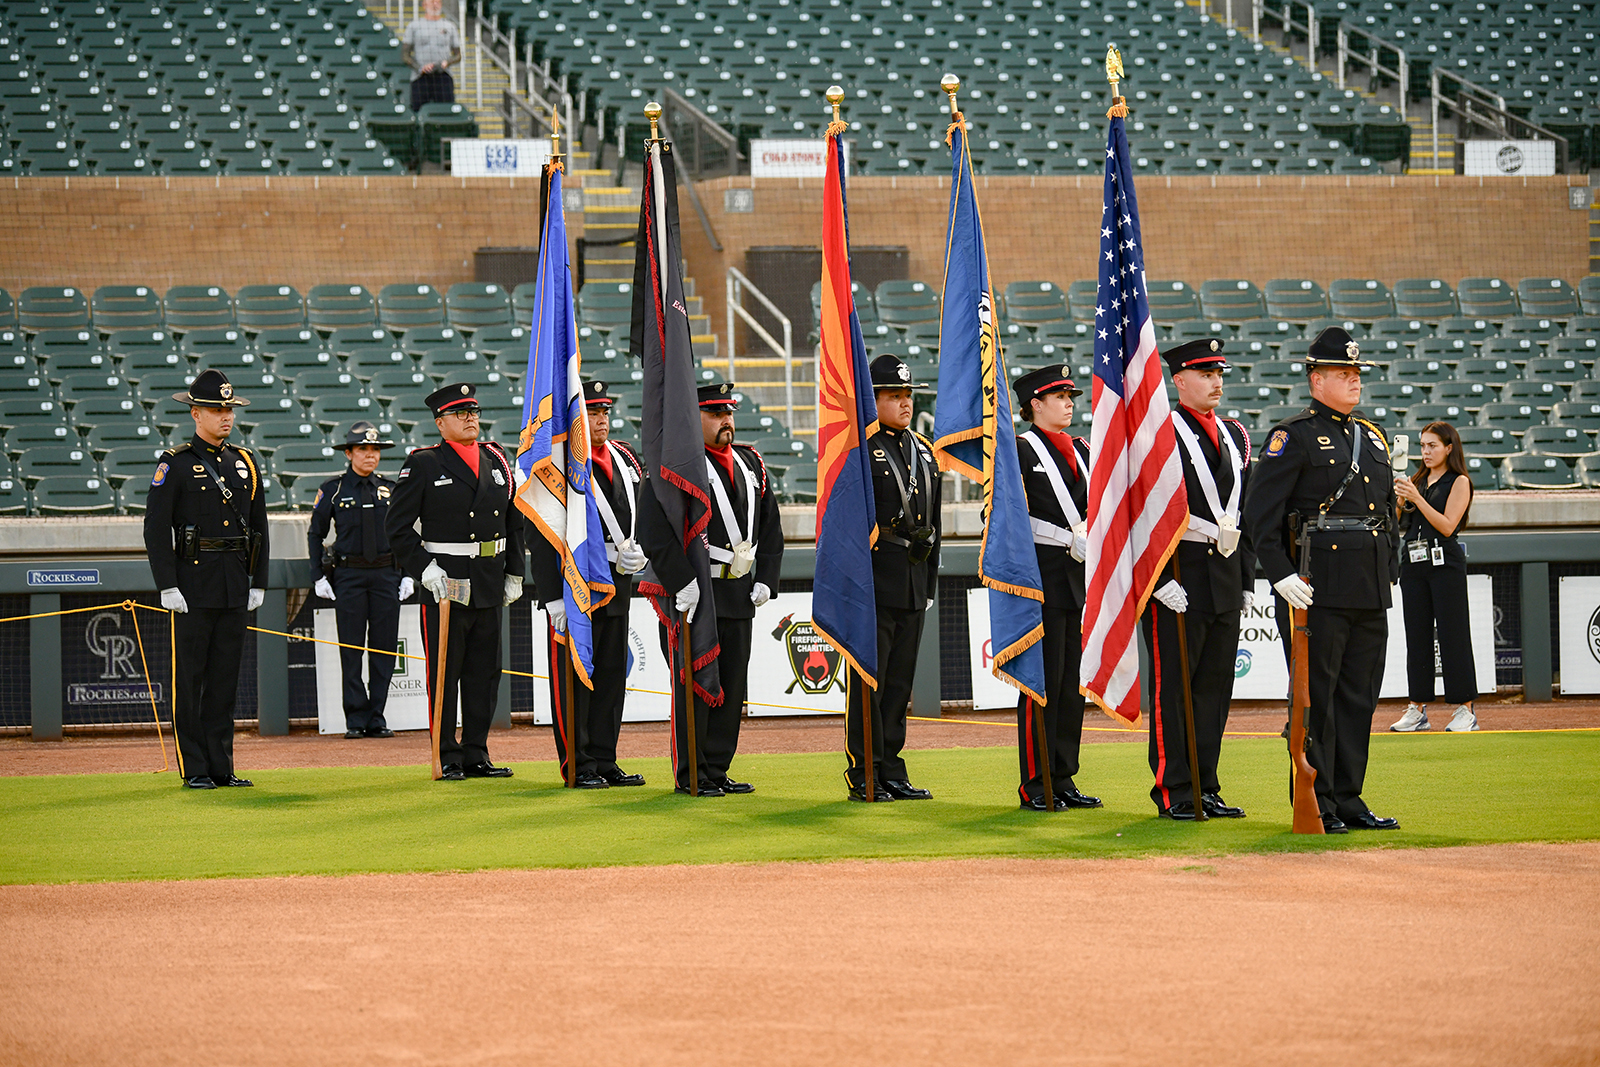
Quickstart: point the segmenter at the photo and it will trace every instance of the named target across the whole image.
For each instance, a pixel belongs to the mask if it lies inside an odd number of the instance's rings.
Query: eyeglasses
[[[443,413],[440,417],[447,415],[451,416],[463,421],[470,419],[478,419],[481,412],[477,409],[467,409]]]

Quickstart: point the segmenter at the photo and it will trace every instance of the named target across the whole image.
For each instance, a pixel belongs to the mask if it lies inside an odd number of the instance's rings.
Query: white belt
[[[1213,544],[1217,543],[1217,538],[1206,534],[1196,529],[1188,529],[1181,535],[1181,540],[1209,544]]]
[[[1030,515],[1030,526],[1032,527],[1034,543],[1070,548],[1073,543],[1073,534],[1070,528],[1059,526]]]
[[[496,557],[503,553],[507,543],[505,537],[491,541],[477,542],[436,542],[424,540],[423,546],[429,553],[467,557]]]

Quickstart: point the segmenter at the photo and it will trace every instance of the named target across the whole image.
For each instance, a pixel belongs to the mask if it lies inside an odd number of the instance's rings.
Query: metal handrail
[[[552,131],[551,115],[553,106],[551,102],[535,94],[530,101],[509,88],[502,91],[502,100],[497,112],[505,123],[506,138],[522,138],[522,123],[525,119],[528,124],[528,137],[549,136]],[[563,137],[571,129],[572,113],[572,100],[569,94],[563,94]]]
[[[1403,121],[1407,118],[1407,106],[1409,79],[1409,62],[1406,52],[1394,43],[1376,36],[1361,28],[1341,20],[1337,29],[1337,47],[1338,51],[1337,82],[1339,90],[1345,89],[1346,69],[1347,61],[1365,64],[1369,71],[1369,78],[1376,78],[1379,73],[1396,78],[1399,89],[1398,110]],[[1353,33],[1371,43],[1370,56],[1361,52],[1353,52],[1349,46],[1349,38]],[[1397,69],[1391,69],[1383,66],[1379,59],[1381,52],[1386,49],[1397,54]]]
[[[1534,133],[1533,139],[1547,138],[1557,144],[1557,174],[1565,173],[1570,147],[1568,139],[1508,111],[1504,97],[1447,70],[1433,68],[1430,72],[1430,99],[1432,130],[1432,152],[1434,169],[1438,169],[1439,147],[1439,114],[1442,107],[1457,118],[1457,145],[1465,140],[1464,134],[1473,127],[1482,126],[1509,140],[1515,137],[1515,127]],[[1453,97],[1441,94],[1441,82],[1446,79],[1458,86]],[[1464,156],[1458,152],[1456,158],[1458,166],[1464,163]]]
[[[709,242],[714,251],[723,252],[723,246],[716,234],[706,211],[695,187],[696,176],[686,173],[683,169],[675,167],[675,172],[680,182],[687,191],[691,202]],[[662,114],[659,121],[660,132],[663,139],[672,143],[675,153],[675,160],[682,160],[682,154],[679,145],[672,132],[668,119],[668,112],[664,104]],[[662,95],[675,97],[678,95],[668,90]],[[619,163],[619,170],[625,167],[625,156]]]
[[[794,425],[793,329],[791,320],[779,310],[777,306],[737,268],[728,267],[726,271],[725,294],[727,313],[728,365],[730,381],[734,376],[735,344],[736,335],[735,322],[736,316],[744,321],[784,362],[784,377],[786,418],[785,425],[792,429]],[[742,306],[742,293],[747,292],[755,297],[781,324],[783,339],[781,344]]]
[[[1280,24],[1287,38],[1294,31],[1304,32],[1308,43],[1307,65],[1314,69],[1319,45],[1319,26],[1314,4],[1303,0],[1286,0],[1281,6],[1281,13],[1276,5],[1270,6],[1263,0],[1252,0],[1252,34],[1256,41],[1260,41],[1260,23],[1263,17],[1275,18]],[[1303,24],[1293,21],[1296,8],[1304,8],[1307,20]],[[1286,39],[1285,47],[1290,47]]]
[[[662,88],[660,97],[663,107],[663,121],[689,137],[688,141],[674,140],[680,162],[688,156],[687,175],[694,180],[738,174],[740,157],[737,138],[684,97],[670,88]],[[706,161],[708,147],[721,148],[721,163],[709,166]]]

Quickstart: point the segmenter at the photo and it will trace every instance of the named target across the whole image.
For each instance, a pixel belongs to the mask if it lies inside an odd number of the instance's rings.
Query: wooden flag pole
[[[566,738],[567,763],[566,784],[568,788],[576,788],[576,716],[574,682],[574,672],[572,662],[572,645],[568,629],[569,640],[565,644],[563,679],[563,699],[566,712]]]
[[[1191,690],[1189,657],[1187,644],[1186,623],[1182,613],[1177,613],[1177,628],[1185,719],[1185,725],[1192,798],[1195,821],[1209,821],[1204,808],[1199,769]],[[1173,580],[1181,586],[1181,572],[1178,553],[1172,554]],[[1160,714],[1159,709],[1153,709],[1153,714]]]
[[[690,778],[689,795],[698,797],[698,758],[695,717],[693,661],[690,620],[687,610],[683,615],[683,623],[680,644],[680,651],[683,663],[683,682]]]
[[[1040,708],[1038,702],[1030,698],[1028,702],[1040,760],[1045,807],[1046,812],[1055,812],[1054,797],[1050,766],[1051,755]]]
[[[434,781],[443,777],[440,753],[444,698],[451,599],[447,597],[439,602],[439,634],[433,705],[431,718],[432,732],[432,774]]]

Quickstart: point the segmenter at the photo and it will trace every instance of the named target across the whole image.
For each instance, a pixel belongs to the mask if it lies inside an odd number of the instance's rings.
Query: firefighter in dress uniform
[[[1164,568],[1140,624],[1151,656],[1149,761],[1155,780],[1150,793],[1162,817],[1187,821],[1196,818],[1188,758],[1182,671],[1177,626],[1185,626],[1201,805],[1206,817],[1242,818],[1246,812],[1221,800],[1217,767],[1233,689],[1241,615],[1252,608],[1256,560],[1248,532],[1240,529],[1241,502],[1248,485],[1250,441],[1243,424],[1214,413],[1222,397],[1224,372],[1229,369],[1220,339],[1198,339],[1163,352],[1179,398],[1171,416],[1184,473],[1190,520],[1172,560]]]
[[[246,787],[253,783],[233,774],[234,709],[248,615],[263,604],[268,567],[268,529],[261,469],[251,449],[228,445],[237,407],[248,405],[219,370],[207,370],[199,375],[186,393],[173,394],[174,400],[189,404],[196,432],[189,442],[165,452],[156,467],[148,494],[144,526],[146,548],[163,607],[174,613],[174,673],[173,712],[180,773],[187,788]]]
[[[565,598],[560,556],[546,538],[534,531],[527,533],[536,595],[549,617],[550,632],[549,651],[552,722],[563,781],[567,770],[567,715],[574,717],[576,749],[575,787],[588,789],[645,785],[643,776],[622,771],[615,760],[622,719],[627,677],[627,649],[633,581],[648,561],[637,540],[638,494],[644,475],[643,461],[629,445],[609,440],[610,416],[613,401],[603,380],[583,384],[592,461],[594,495],[604,531],[606,551],[615,592],[609,601],[592,615],[593,690],[579,683],[573,686],[573,708],[565,708],[563,681],[568,648],[555,637],[566,630]]]
[[[395,664],[401,605],[414,591],[413,579],[401,574],[385,533],[385,522],[395,483],[377,472],[382,450],[394,447],[369,421],[356,421],[347,433],[344,451],[349,465],[344,473],[322,483],[315,500],[308,534],[308,553],[316,595],[334,603],[340,649],[343,708],[347,726],[346,739],[393,737],[384,715]],[[368,652],[367,681],[362,680],[362,646],[378,651]],[[334,531],[331,549],[327,544],[330,524]]]
[[[1276,615],[1287,656],[1291,642],[1290,606],[1307,610],[1309,669],[1309,762],[1317,772],[1315,788],[1325,831],[1342,834],[1349,829],[1393,829],[1398,820],[1374,816],[1362,798],[1372,724],[1385,664],[1391,587],[1398,577],[1396,502],[1387,438],[1380,428],[1354,413],[1361,397],[1361,371],[1378,365],[1361,359],[1359,346],[1342,328],[1330,326],[1313,340],[1306,360],[1312,403],[1273,428],[1251,480],[1243,511],[1261,566],[1276,591]],[[1300,577],[1301,551],[1309,546],[1309,582]]]
[[[492,764],[486,744],[496,705],[500,679],[503,608],[520,597],[523,578],[523,525],[513,503],[515,488],[512,462],[498,445],[479,441],[479,409],[474,384],[448,384],[425,398],[443,440],[439,445],[413,450],[398,475],[385,526],[391,547],[403,571],[420,585],[431,709],[437,677],[440,607],[451,579],[470,582],[470,603],[452,605],[447,645],[439,752],[443,781],[457,781],[472,777],[510,777],[513,771]],[[458,742],[455,729],[458,696],[462,732]]]
[[[1021,375],[1014,384],[1020,417],[1033,424],[1016,441],[1043,590],[1043,650],[1046,704],[1037,708],[1029,695],[1021,694],[1018,705],[1019,796],[1022,809],[1040,811],[1101,807],[1101,800],[1077,790],[1085,699],[1079,687],[1082,617],[1085,600],[1086,515],[1090,468],[1088,443],[1069,434],[1074,412],[1074,398],[1083,392],[1073,384],[1068,366],[1052,365]],[[1044,796],[1044,766],[1047,758],[1052,798]],[[1042,718],[1044,751],[1034,718]]]
[[[736,749],[746,690],[754,611],[770,599],[778,580],[784,547],[778,506],[767,469],[756,449],[732,443],[738,398],[731,383],[701,385],[697,391],[712,500],[707,529],[715,616],[720,647],[717,663],[724,701],[714,708],[695,698],[700,796],[751,793],[754,787],[727,777]],[[695,584],[695,574],[676,533],[670,530],[653,490],[642,491],[639,537],[663,588],[682,591]],[[689,793],[689,760],[681,759],[676,768],[676,792]],[[677,752],[687,752],[687,722],[678,714]],[[673,671],[674,708],[684,700],[681,672]],[[672,662],[665,625],[660,628],[663,655]],[[690,604],[692,612],[706,606]]]
[[[935,599],[941,537],[941,481],[929,441],[909,429],[912,416],[912,379],[908,365],[892,355],[883,355],[869,365],[880,427],[866,441],[873,476],[877,524],[872,556],[877,617],[878,687],[870,688],[853,669],[847,673],[846,725],[848,797],[859,802],[930,799],[931,791],[911,785],[901,752],[905,744],[907,717],[925,616]],[[873,760],[874,796],[866,796],[865,759]],[[871,754],[865,753],[862,716],[870,716]]]

